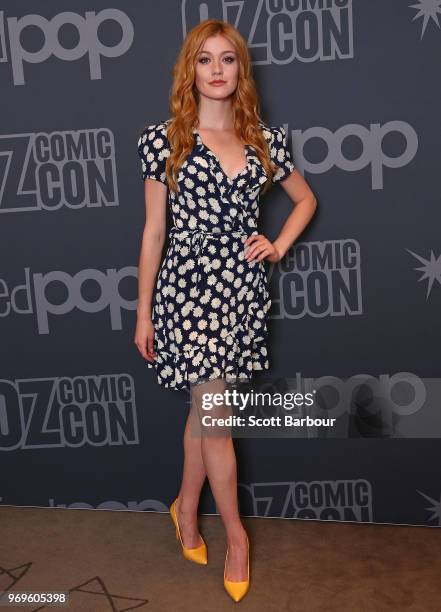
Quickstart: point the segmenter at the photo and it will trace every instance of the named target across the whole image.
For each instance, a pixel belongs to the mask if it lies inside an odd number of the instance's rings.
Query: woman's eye
[[[227,56],[223,58],[226,62],[230,64],[234,62],[235,60],[234,56]],[[199,61],[200,63],[205,64],[209,62],[210,60],[211,59],[207,57],[203,57],[199,59]]]

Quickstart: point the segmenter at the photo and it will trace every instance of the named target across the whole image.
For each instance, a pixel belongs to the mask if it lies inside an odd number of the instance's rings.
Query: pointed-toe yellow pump
[[[196,548],[188,548],[184,546],[181,535],[176,513],[176,504],[177,500],[176,498],[170,507],[170,513],[176,529],[176,537],[180,542],[182,548],[182,552],[185,558],[196,563],[205,565],[208,563],[207,556],[207,547],[201,535],[202,545]]]
[[[224,586],[226,590],[232,599],[236,602],[238,602],[245,596],[249,589],[250,580],[249,563],[249,541],[247,536],[248,557],[247,558],[247,579],[244,581],[231,581],[226,579],[226,568],[228,556],[228,547],[227,550],[224,569]]]

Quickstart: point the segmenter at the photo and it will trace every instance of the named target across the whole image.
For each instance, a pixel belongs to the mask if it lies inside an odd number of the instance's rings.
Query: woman
[[[226,531],[227,545],[223,585],[234,600],[239,601],[249,589],[249,542],[238,510],[236,458],[229,428],[202,426],[203,400],[208,394],[224,393],[229,384],[250,379],[254,370],[268,370],[267,347],[267,313],[271,305],[263,261],[278,262],[307,225],[316,210],[316,199],[302,176],[295,168],[286,144],[286,133],[282,127],[269,127],[258,116],[259,105],[246,42],[235,28],[221,20],[206,20],[195,27],[186,37],[174,68],[174,80],[171,95],[171,118],[146,127],[139,136],[138,147],[145,184],[146,221],[139,260],[139,294],[135,343],[150,368],[155,368],[159,385],[177,390],[189,388],[192,400],[184,434],[184,467],[180,493],[169,509],[184,556],[197,563],[207,564],[207,547],[198,529],[197,514],[200,492],[207,476]],[[295,205],[276,240],[272,242],[257,231],[259,196],[278,180]],[[166,234],[167,192],[173,216],[170,245],[155,284]],[[212,408],[210,416],[224,416],[231,413],[225,402]]]

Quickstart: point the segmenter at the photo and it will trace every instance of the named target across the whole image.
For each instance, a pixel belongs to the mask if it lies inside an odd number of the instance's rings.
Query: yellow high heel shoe
[[[226,567],[228,556],[228,547],[227,550],[224,569],[224,586],[226,590],[231,597],[235,602],[239,602],[245,595],[249,589],[250,578],[249,565],[249,541],[247,536],[248,557],[247,558],[247,579],[244,581],[231,581],[226,579]]]
[[[203,544],[196,548],[188,548],[184,546],[181,535],[176,513],[176,507],[177,497],[170,507],[170,513],[176,529],[176,538],[180,540],[180,543],[182,548],[182,552],[185,558],[196,563],[205,565],[208,563],[207,556],[207,547],[201,535],[201,537]]]

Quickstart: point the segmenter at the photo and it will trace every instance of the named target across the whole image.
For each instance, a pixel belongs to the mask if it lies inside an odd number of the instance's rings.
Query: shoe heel
[[[170,514],[174,524],[176,532],[176,539],[180,542],[182,553],[185,558],[198,564],[207,565],[208,561],[207,556],[207,548],[205,542],[201,535],[202,543],[199,547],[195,548],[186,548],[183,543],[180,532],[176,511],[176,503],[177,499],[176,498],[170,507]]]

